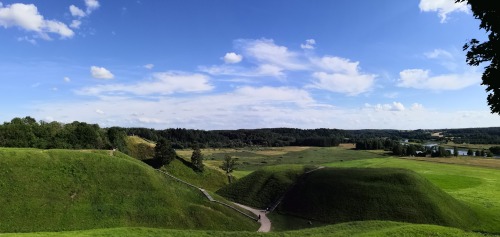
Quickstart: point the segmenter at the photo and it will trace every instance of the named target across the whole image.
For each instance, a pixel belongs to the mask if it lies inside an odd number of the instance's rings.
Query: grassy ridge
[[[277,208],[280,213],[331,223],[368,220],[386,220],[432,224],[465,228],[475,225],[476,215],[469,207],[458,201],[413,171],[402,169],[381,168],[377,169],[371,168],[325,168],[305,175],[296,183]]]
[[[226,186],[217,191],[218,194],[230,200],[254,207],[263,208],[268,207],[278,200],[297,179],[301,175],[305,172],[306,168],[301,165],[285,165],[281,166],[276,166],[268,167],[255,171],[233,183]]]
[[[135,226],[183,229],[242,230],[254,230],[258,228],[254,222],[227,208],[210,202],[198,191],[166,178],[142,162],[117,152],[103,151],[42,150],[32,149],[6,149],[0,148],[0,232],[19,232],[54,231]]]
[[[438,236],[445,237],[484,237],[484,235],[477,233],[468,232],[455,228],[432,225],[412,224],[398,222],[376,221],[367,221],[363,222],[354,222],[338,224],[324,227],[307,229],[295,231],[262,233],[254,232],[207,231],[158,229],[148,228],[124,228],[102,229],[79,231],[44,233],[31,233],[15,235],[13,234],[4,234],[5,237],[17,236],[28,237],[39,237],[43,236],[52,237],[85,237],[89,236],[124,237],[146,236],[153,237],[159,236],[166,237],[230,237],[234,236],[249,237],[279,237],[305,236],[326,237],[338,237],[351,236],[355,237],[368,236],[420,237]]]
[[[205,167],[204,172],[196,172],[190,167],[184,164],[179,160],[176,159],[167,166],[162,168],[163,169],[176,177],[195,185],[214,192],[224,186],[228,184],[228,179],[226,175],[220,171],[214,169],[210,167]]]

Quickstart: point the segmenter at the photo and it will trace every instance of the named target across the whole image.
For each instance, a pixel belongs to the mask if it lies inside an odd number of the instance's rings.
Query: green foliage
[[[236,166],[236,160],[229,155],[225,155],[224,158],[222,165],[221,164],[220,168],[225,171],[228,175],[233,172],[233,171]]]
[[[161,138],[157,143],[154,150],[155,152],[154,158],[157,162],[158,165],[161,166],[167,165],[176,158],[176,153],[174,149],[172,147],[171,143],[165,139]]]
[[[489,148],[490,152],[496,155],[500,155],[500,146],[493,146]]]
[[[199,147],[200,146],[196,146],[193,151],[191,158],[191,163],[193,167],[196,171],[202,172],[204,171],[203,156]]]
[[[118,152],[111,155],[109,151],[44,150],[11,148],[0,148],[0,232],[25,232],[74,230],[119,227],[150,227],[180,229],[242,230],[254,230],[258,228],[254,221],[221,205],[210,202],[197,190],[179,183],[152,169],[142,162]]]
[[[476,39],[472,39],[462,47],[464,50],[468,50],[466,61],[470,66],[478,66],[484,63],[490,63],[484,67],[485,69],[482,76],[482,85],[486,85],[486,91],[489,92],[487,99],[489,105],[492,113],[500,113],[500,83],[498,79],[500,76],[500,59],[498,53],[500,50],[500,5],[496,4],[492,1],[472,0],[456,0],[456,2],[465,2],[470,6],[475,18],[480,20],[481,22],[479,26],[481,29],[485,30],[488,35],[488,40],[481,42]]]

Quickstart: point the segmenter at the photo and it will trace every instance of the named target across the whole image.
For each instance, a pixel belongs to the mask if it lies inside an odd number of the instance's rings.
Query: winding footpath
[[[156,170],[180,182],[190,186],[197,189],[203,193],[211,202],[215,202],[233,209],[238,212],[250,218],[258,221],[261,225],[257,232],[270,232],[271,228],[271,222],[266,215],[268,212],[265,210],[261,210],[250,207],[237,203],[233,202],[233,204],[249,211],[259,217],[257,218],[253,217],[232,206],[222,202],[216,200],[205,190],[178,178],[164,171],[158,169]],[[286,193],[280,198],[276,204],[272,207],[271,211],[273,211],[281,202]],[[317,168],[309,171],[303,174],[307,174],[319,170],[325,167],[321,166]]]
[[[237,203],[233,202],[233,204],[234,204],[255,214],[255,215],[260,217],[260,219],[258,221],[260,222],[261,226],[258,230],[258,232],[269,232],[271,229],[271,221],[267,218],[265,210],[260,210],[256,209]]]

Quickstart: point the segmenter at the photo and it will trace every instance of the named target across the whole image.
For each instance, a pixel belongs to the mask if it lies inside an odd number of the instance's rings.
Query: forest
[[[38,121],[31,117],[15,118],[0,125],[0,147],[19,147],[49,149],[117,149],[122,150],[126,149],[125,140],[126,136],[134,135],[155,142],[162,138],[168,139],[175,149],[189,148],[196,145],[202,148],[229,148],[258,146],[269,147],[292,146],[313,146],[324,147],[337,146],[341,143],[356,143],[358,149],[383,149],[392,148],[395,141],[405,140],[416,143],[427,141],[445,142],[451,140],[457,144],[467,143],[472,144],[500,144],[500,127],[481,128],[400,130],[390,129],[373,129],[351,130],[321,128],[313,129],[285,128],[242,129],[234,130],[202,130],[179,128],[170,128],[161,130],[136,127],[129,128],[123,127],[113,127],[103,128],[96,124],[92,124],[76,121],[69,123]],[[432,136],[439,132],[442,136]]]

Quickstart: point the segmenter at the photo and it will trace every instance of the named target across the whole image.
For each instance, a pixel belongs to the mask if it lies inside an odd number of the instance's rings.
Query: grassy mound
[[[240,230],[255,231],[258,227],[255,222],[225,207],[208,201],[198,190],[187,187],[162,175],[142,162],[117,152],[105,151],[40,150],[34,149],[6,149],[0,148],[0,232],[25,232],[74,230],[119,227],[151,227],[183,229]]]
[[[209,167],[205,167],[204,172],[198,172],[194,171],[191,167],[191,163],[180,158],[172,161],[169,165],[162,168],[163,169],[176,177],[195,185],[214,192],[224,186],[228,184],[228,179],[226,175],[218,170]]]
[[[469,207],[455,199],[418,174],[410,170],[389,168],[326,168],[302,176],[287,194],[277,209],[280,213],[331,223],[368,220],[387,220],[416,223],[422,223],[458,227],[467,229],[475,225],[476,215]]]
[[[256,236],[267,237],[277,237],[286,236],[291,237],[295,236],[300,237],[304,236],[327,237],[338,237],[351,236],[353,237],[370,236],[374,237],[379,236],[390,236],[399,237],[403,236],[422,237],[434,236],[449,237],[485,237],[482,234],[469,232],[454,228],[432,225],[415,224],[383,221],[366,221],[362,222],[354,222],[332,225],[324,227],[306,229],[294,231],[262,233],[256,232],[240,232],[218,231],[177,230],[146,228],[119,228],[64,232],[40,233],[32,233],[22,234],[23,237],[37,237],[41,236],[52,237],[86,237],[90,236],[121,237],[150,236],[175,237],[230,237],[234,236],[245,237],[252,237]],[[4,237],[19,236],[18,234],[5,234]]]
[[[263,208],[268,207],[276,202],[298,178],[301,175],[308,169],[301,165],[284,165],[280,166],[276,166],[266,167],[256,171],[218,190],[216,193],[230,200],[254,207]]]

